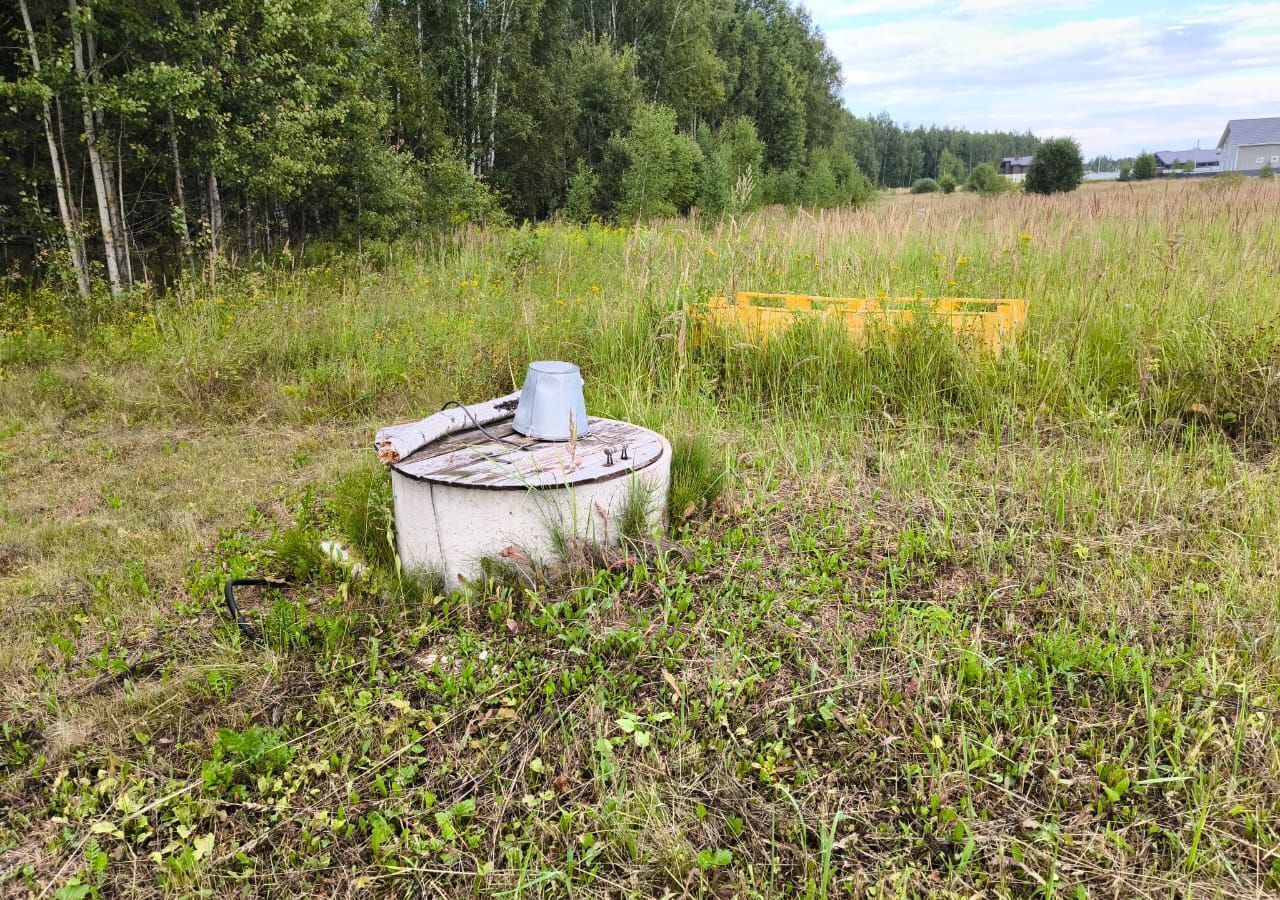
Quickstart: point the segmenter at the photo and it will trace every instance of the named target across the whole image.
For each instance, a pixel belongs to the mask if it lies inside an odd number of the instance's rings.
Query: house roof
[[[1029,166],[1034,157],[1029,155],[1027,156],[1006,157],[1002,159],[1002,163],[1007,163],[1013,165]]]
[[[1220,151],[1216,149],[1196,149],[1173,151],[1156,151],[1155,156],[1159,165],[1168,166],[1185,163],[1189,161],[1193,162],[1198,166],[1213,164],[1220,162]]]
[[[1219,149],[1226,146],[1230,134],[1235,145],[1246,145],[1280,143],[1280,117],[1229,120],[1218,145]]]

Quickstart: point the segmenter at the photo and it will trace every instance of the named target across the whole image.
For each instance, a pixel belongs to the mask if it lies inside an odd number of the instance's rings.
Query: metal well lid
[[[390,466],[408,478],[433,483],[496,490],[520,490],[567,487],[625,476],[659,461],[667,446],[661,435],[640,426],[615,420],[591,418],[589,434],[574,442],[528,440],[513,430],[510,417],[487,427],[488,436],[476,428],[448,435]],[[495,438],[525,445],[525,450]]]

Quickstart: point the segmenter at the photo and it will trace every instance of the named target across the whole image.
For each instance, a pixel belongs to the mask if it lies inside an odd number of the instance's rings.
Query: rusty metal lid
[[[510,417],[486,427],[487,435],[476,428],[448,435],[392,465],[392,469],[409,478],[432,483],[496,490],[521,490],[564,487],[613,479],[644,468],[661,458],[667,443],[658,433],[634,424],[609,419],[589,418],[590,433],[575,443],[529,440],[514,431]],[[501,439],[521,445],[522,449]]]

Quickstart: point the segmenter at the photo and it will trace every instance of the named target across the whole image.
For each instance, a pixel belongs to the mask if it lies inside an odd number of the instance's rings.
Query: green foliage
[[[821,148],[812,152],[800,185],[800,200],[809,207],[822,208],[856,205],[866,202],[874,195],[874,188],[862,173],[853,157],[838,147]]]
[[[939,187],[944,194],[953,194],[957,187],[957,179],[949,174],[944,174],[938,180]]]
[[[941,190],[940,184],[937,180],[930,178],[922,178],[917,180],[911,185],[910,192],[914,194],[935,193]]]
[[[469,171],[461,161],[453,157],[441,154],[423,166],[425,185],[424,222],[436,225],[455,225],[468,223],[487,224],[500,224],[507,219],[493,193]]]
[[[580,160],[576,171],[570,182],[568,194],[563,211],[565,217],[571,221],[583,223],[590,221],[594,215],[596,199],[599,188],[599,178],[591,168],[584,161]]]
[[[234,258],[268,257],[331,241],[377,250],[398,237],[563,214],[575,222],[595,216],[632,220],[683,212],[696,205],[711,215],[746,212],[765,202],[830,207],[862,202],[877,185],[907,185],[922,177],[965,177],[968,165],[1034,149],[1033,135],[900,126],[886,116],[855,118],[839,102],[840,66],[804,9],[788,0],[734,4],[719,0],[647,0],[606,14],[591,4],[417,2],[383,5],[337,0],[267,9],[259,0],[215,0],[198,6],[126,0],[93,11],[96,47],[90,105],[119,195],[130,250],[117,261],[162,286]],[[71,214],[91,232],[95,200],[80,123],[82,96],[70,68],[70,24],[65,6],[32,4],[34,35],[45,62],[38,77],[22,53],[0,62],[0,90],[18,123],[0,144],[0,241],[16,272],[71,285],[71,253],[59,217],[41,111],[49,100],[67,134],[61,170],[80,174]],[[628,142],[644,141],[645,100],[671,111],[674,134],[664,158],[651,164],[629,152]],[[100,270],[102,249],[95,237],[85,247]]]
[[[821,208],[837,206],[841,203],[841,189],[832,167],[829,152],[814,153],[805,171],[801,188],[802,202],[807,206]]]
[[[715,148],[704,148],[702,164],[699,176],[699,190],[697,204],[701,212],[714,216],[721,215],[732,210],[734,205],[733,185],[725,156]]]
[[[970,190],[983,196],[994,196],[1010,189],[1010,183],[996,169],[994,165],[986,162],[975,167],[971,173],[967,182],[967,186]]]
[[[1264,164],[1259,173],[1259,177],[1263,179],[1272,179],[1274,176],[1274,172],[1270,162]]]
[[[723,123],[715,134],[714,149],[723,159],[730,184],[736,183],[743,173],[748,172],[758,176],[764,161],[764,145],[760,139],[754,122],[746,116],[736,116]]]
[[[804,101],[794,68],[780,53],[773,53],[769,62],[770,75],[761,85],[762,108],[760,114],[761,130],[769,137],[766,143],[765,164],[775,170],[789,170],[799,167],[803,162],[806,143],[806,121]]]
[[[1154,155],[1145,151],[1136,157],[1131,172],[1131,176],[1133,180],[1149,180],[1155,178],[1157,174],[1156,160]]]
[[[210,758],[202,767],[201,775],[205,790],[219,795],[245,796],[247,788],[255,784],[259,776],[272,776],[281,773],[293,759],[294,752],[277,731],[257,726],[251,726],[242,731],[223,728],[218,731]]]
[[[682,521],[700,511],[705,511],[717,498],[727,482],[729,474],[723,453],[713,446],[709,439],[693,430],[681,429],[673,441],[673,452],[668,506],[672,521]]]
[[[1074,191],[1084,179],[1084,162],[1078,143],[1072,138],[1064,137],[1046,140],[1036,152],[1025,178],[1024,186],[1027,191],[1044,195]]]
[[[691,205],[696,198],[697,176],[701,162],[701,151],[691,138],[677,133],[675,112],[670,108],[646,104],[637,108],[636,116],[626,137],[613,139],[617,158],[623,161],[618,208],[618,216],[628,222],[674,215]]]
[[[963,183],[968,172],[965,163],[948,147],[943,149],[939,157],[938,166],[938,177],[940,182],[945,178],[950,178],[953,184]]]
[[[1132,165],[1127,163],[1121,165],[1119,168],[1119,175],[1118,180],[1122,182],[1129,182],[1132,178]]]
[[[394,564],[395,547],[394,518],[389,474],[382,464],[372,464],[352,471],[338,482],[330,499],[330,504],[337,519],[339,530],[347,544],[369,562],[389,568]]]
[[[574,102],[574,143],[590,167],[602,163],[606,143],[612,135],[624,132],[630,127],[643,96],[643,87],[637,72],[637,53],[631,45],[618,48],[609,40],[592,40],[584,36],[571,47],[569,58],[570,75],[568,79]]]
[[[766,172],[762,178],[760,191],[763,203],[773,205],[794,206],[799,204],[802,199],[802,180],[799,172],[790,169],[784,170],[773,169]]]

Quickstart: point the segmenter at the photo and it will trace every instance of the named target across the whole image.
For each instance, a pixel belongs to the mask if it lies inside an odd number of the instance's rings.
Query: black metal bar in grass
[[[242,634],[248,641],[257,641],[259,637],[258,629],[251,623],[244,618],[236,601],[234,593],[235,588],[252,586],[285,588],[290,585],[286,582],[277,580],[261,578],[234,578],[228,580],[224,587],[224,601],[226,608]]]

